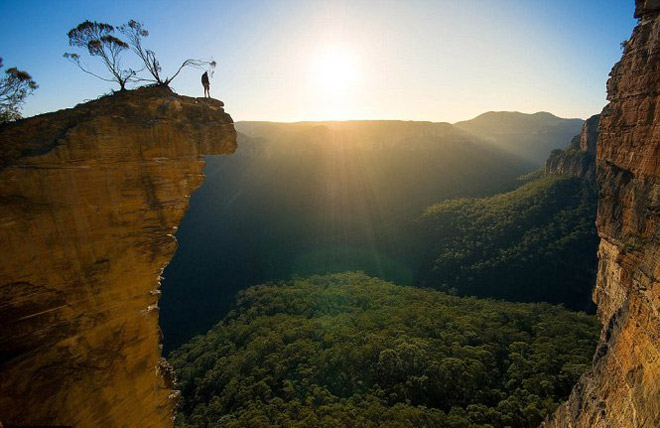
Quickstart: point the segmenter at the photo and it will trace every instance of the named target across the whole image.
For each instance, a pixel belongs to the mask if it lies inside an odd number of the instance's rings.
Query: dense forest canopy
[[[236,291],[267,280],[286,279],[295,274],[301,275],[358,270],[404,284],[412,284],[416,276],[419,244],[415,240],[414,221],[427,206],[446,198],[463,196],[480,197],[508,190],[520,185],[516,178],[529,170],[529,164],[484,143],[447,123],[383,121],[284,124],[261,122],[236,123],[239,134],[238,151],[232,157],[207,158],[206,183],[191,197],[191,206],[177,233],[180,247],[164,274],[161,322],[165,335],[166,350],[211,327],[227,309]]]
[[[589,366],[600,328],[594,317],[546,304],[520,304],[451,296],[434,290],[400,286],[358,273],[344,273],[256,286],[239,293],[233,310],[207,334],[197,337],[174,352],[170,359],[176,370],[183,397],[176,423],[177,427],[446,427],[450,428],[535,427],[566,398],[578,377]]]
[[[594,224],[597,199],[595,184],[578,178],[547,176],[532,181],[511,192],[480,199],[451,199],[429,207],[419,221],[419,234],[425,237],[426,255],[418,283],[456,292],[460,294],[503,298],[515,301],[543,301],[557,304],[561,303],[574,309],[587,310],[592,306],[590,294],[595,280],[597,261],[596,253],[599,241]]]

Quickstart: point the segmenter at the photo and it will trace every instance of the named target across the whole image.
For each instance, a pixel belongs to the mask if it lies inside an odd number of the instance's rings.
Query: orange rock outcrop
[[[597,226],[601,238],[597,283],[594,294],[603,328],[592,371],[583,376],[567,401],[543,427],[550,428],[660,428],[660,0],[637,0],[636,14],[639,22],[625,48],[623,58],[613,68],[608,85],[609,104],[602,112],[597,149],[598,181],[600,187]]]
[[[158,320],[159,276],[177,248],[174,233],[187,208],[190,195],[203,181],[203,155],[230,154],[236,149],[236,134],[232,120],[218,100],[178,96],[166,88],[146,88],[108,96],[70,109],[31,118],[0,128],[0,327],[0,423],[32,425],[72,425],[76,427],[171,427],[176,393],[172,391],[168,367],[161,358]]]

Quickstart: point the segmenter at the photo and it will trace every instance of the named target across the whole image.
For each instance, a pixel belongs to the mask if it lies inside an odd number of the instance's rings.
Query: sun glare
[[[329,47],[318,53],[318,54],[313,60],[311,70],[311,75],[313,83],[316,89],[330,94],[338,94],[349,90],[354,87],[357,82],[359,75],[358,58],[350,49],[339,47]]]

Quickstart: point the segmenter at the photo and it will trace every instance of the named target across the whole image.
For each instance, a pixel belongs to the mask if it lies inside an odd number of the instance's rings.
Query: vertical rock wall
[[[594,115],[585,121],[582,128],[581,133],[574,138],[570,146],[565,150],[554,150],[546,161],[545,166],[545,172],[548,174],[563,175],[579,177],[594,182],[596,178],[596,144],[598,137],[598,130],[600,115]]]
[[[221,101],[181,97],[164,88],[150,88],[118,94],[69,109],[29,119],[0,128],[0,385],[0,423],[35,425],[72,425],[76,427],[169,427],[176,398],[160,355],[158,319],[159,276],[177,248],[173,235],[187,208],[189,196],[202,182],[203,155],[232,153],[236,146],[236,135],[231,118],[224,112]]]
[[[599,270],[594,296],[604,328],[594,360],[593,370],[582,377],[568,401],[544,426],[562,428],[660,428],[660,0],[637,0],[636,16],[641,20],[626,44],[622,60],[613,68],[608,85],[609,104],[602,113],[597,151],[598,179],[600,188],[597,226],[601,241],[599,252]]]

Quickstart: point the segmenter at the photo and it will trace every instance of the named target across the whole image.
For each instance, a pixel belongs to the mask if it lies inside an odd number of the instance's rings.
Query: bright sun
[[[329,94],[339,95],[338,93],[347,91],[354,87],[357,82],[359,75],[358,57],[349,49],[340,47],[328,47],[319,53],[313,61],[311,69],[311,76],[315,87]]]

